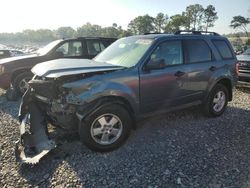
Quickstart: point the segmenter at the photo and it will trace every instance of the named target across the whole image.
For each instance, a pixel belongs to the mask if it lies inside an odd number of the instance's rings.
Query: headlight
[[[4,66],[2,65],[0,65],[0,75],[4,73]]]

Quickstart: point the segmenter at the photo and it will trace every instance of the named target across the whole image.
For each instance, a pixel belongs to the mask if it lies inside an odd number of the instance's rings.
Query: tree
[[[197,4],[193,5],[189,5],[188,7],[186,7],[185,17],[186,16],[187,29],[195,30],[198,29],[196,30],[201,30],[202,28],[202,22],[204,13],[204,9],[201,4]]]
[[[77,28],[77,37],[97,37],[101,35],[101,33],[102,27],[98,25],[92,25],[91,23],[87,22],[86,24],[81,27]]]
[[[247,30],[247,25],[250,24],[250,18],[246,18],[242,16],[238,15],[240,16],[234,16],[232,21],[231,22],[230,27],[232,27],[234,29],[239,29],[245,32],[247,37],[249,38],[248,29]]]
[[[158,32],[162,32],[165,28],[167,23],[168,17],[169,16],[162,14],[164,13],[158,13],[154,20],[155,31]]]
[[[208,5],[206,9],[204,11],[204,19],[203,17],[205,25],[204,27],[205,31],[209,30],[207,29],[214,26],[214,22],[218,19],[217,12],[215,12],[215,7],[212,5]]]
[[[153,31],[154,31],[154,27],[153,22],[154,24],[154,18],[150,16],[147,14],[143,16],[139,16],[134,19],[128,24],[128,28],[131,33],[136,34],[142,34],[147,33]]]
[[[186,27],[187,23],[187,20],[185,16],[180,14],[177,14],[172,16],[171,15],[170,20],[165,28],[165,32],[174,32],[182,29]]]
[[[60,38],[73,38],[75,36],[76,32],[72,27],[61,27],[56,30],[56,35]]]
[[[120,32],[119,28],[113,27],[104,27],[106,28],[102,28],[101,35],[103,37],[115,37],[115,38],[119,36],[121,34],[121,30]]]

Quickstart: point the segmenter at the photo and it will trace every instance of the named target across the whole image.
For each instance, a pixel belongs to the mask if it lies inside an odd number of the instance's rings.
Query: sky
[[[204,7],[210,4],[215,6],[219,18],[215,23],[215,27],[210,29],[211,30],[223,34],[234,32],[229,26],[233,16],[240,15],[247,17],[250,17],[250,0],[172,0],[2,0],[0,4],[0,16],[1,20],[0,29],[0,33],[5,32],[20,32],[26,29],[56,29],[63,26],[70,26],[74,28],[80,27],[86,23],[97,24],[103,26],[112,26],[113,22],[119,24],[123,29],[127,29],[127,26],[131,20],[138,16],[148,14],[154,17],[160,12],[161,12],[170,16],[181,13],[189,5],[196,4],[200,4]]]

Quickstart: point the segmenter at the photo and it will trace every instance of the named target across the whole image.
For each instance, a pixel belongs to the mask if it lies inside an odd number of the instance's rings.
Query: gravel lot
[[[7,102],[1,90],[0,92],[0,187],[118,187],[211,187],[215,188],[226,187],[250,187],[250,87],[241,87],[234,91],[234,101],[230,102],[226,112],[220,118],[208,118],[204,117],[198,108],[193,108],[166,114],[153,118],[147,119],[139,123],[136,131],[133,131],[128,140],[122,147],[115,151],[107,153],[100,153],[92,152],[80,143],[76,138],[66,142],[57,149],[49,154],[37,165],[33,166],[16,164],[14,154],[14,143],[17,139],[19,135],[17,115],[19,102]]]

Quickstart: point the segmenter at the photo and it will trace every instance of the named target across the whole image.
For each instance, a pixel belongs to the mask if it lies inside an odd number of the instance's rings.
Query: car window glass
[[[242,53],[245,55],[250,55],[250,48],[249,48]]]
[[[186,40],[185,43],[186,49],[185,47],[187,54],[187,63],[191,63],[204,62],[210,61],[212,60],[212,56],[211,51],[209,47],[205,41],[201,40]]]
[[[87,40],[87,44],[88,54],[91,55],[96,55],[100,52],[102,51],[100,45],[99,41],[93,41],[89,40],[88,42]]]
[[[110,40],[112,41],[108,40],[105,40],[101,42],[104,46],[106,48],[107,47],[115,41]]]
[[[62,52],[64,57],[81,56],[82,54],[82,45],[80,41],[70,41],[68,42],[67,42],[62,45],[58,48],[57,49],[56,51],[58,52]]]
[[[113,43],[108,47],[101,53],[96,57],[95,56],[95,61],[100,62],[104,62],[115,65],[126,67],[131,67],[136,65],[140,60],[151,45],[152,45],[153,39],[142,38],[136,37],[127,37],[129,38],[124,38],[120,39]]]
[[[232,52],[231,51],[229,47],[225,41],[221,40],[213,40],[213,42],[220,54],[223,60],[224,59],[228,59],[233,58]]]
[[[101,42],[100,41],[100,46],[102,52],[105,48],[104,44]]]
[[[183,57],[181,41],[168,41],[160,44],[154,51],[151,55],[150,58],[151,60],[164,59],[164,61],[167,66],[170,65],[182,64],[183,62]]]

